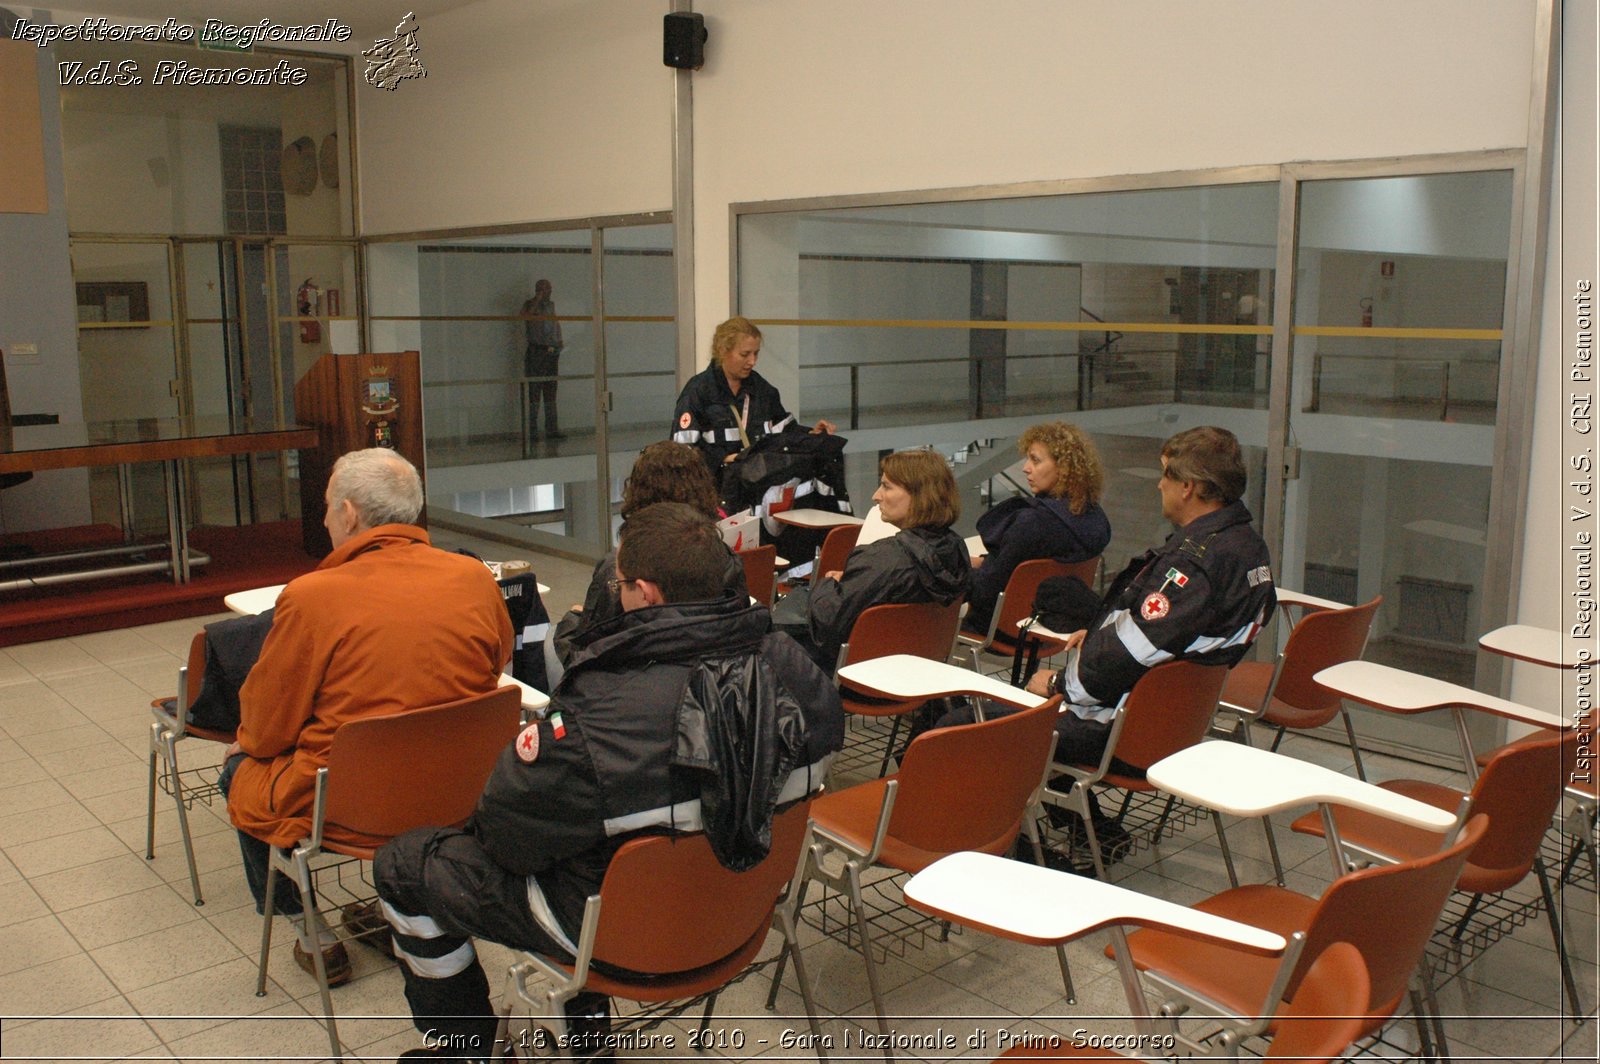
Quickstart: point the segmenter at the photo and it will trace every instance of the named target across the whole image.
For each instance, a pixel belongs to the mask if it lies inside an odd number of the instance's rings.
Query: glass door
[[[1474,682],[1476,638],[1489,626],[1482,599],[1490,538],[1490,487],[1502,353],[1501,334],[1511,233],[1513,172],[1489,171],[1302,181],[1299,185],[1287,453],[1280,584],[1350,604],[1382,596],[1366,658],[1469,686]],[[1459,749],[1449,713],[1402,717],[1361,709],[1356,726],[1364,742],[1454,760]]]
[[[176,418],[180,413],[181,374],[170,241],[125,238],[97,240],[73,239],[71,249],[78,322],[78,353],[83,395],[83,419],[90,423],[120,423],[134,429],[142,422]],[[137,500],[163,498],[162,466],[151,462],[128,466],[96,468],[90,472],[91,515],[96,523],[118,525],[126,536],[164,534],[167,527],[165,510],[159,506],[138,506]]]
[[[295,364],[283,355],[293,349],[296,322],[292,319],[291,250],[268,239],[233,238],[178,240],[186,359],[182,382],[185,410],[196,418],[225,417],[233,428],[294,423],[292,401]],[[286,486],[291,472],[285,454],[271,453],[190,460],[190,493],[197,523],[227,525],[287,519],[298,515],[298,494]]]

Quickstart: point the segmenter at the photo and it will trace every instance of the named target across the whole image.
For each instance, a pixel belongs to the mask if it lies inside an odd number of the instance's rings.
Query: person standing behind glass
[[[1030,426],[1019,439],[1019,450],[1024,456],[1023,471],[1032,495],[1003,501],[979,518],[976,528],[988,553],[983,558],[975,558],[964,628],[985,636],[998,598],[1015,569],[1025,561],[1048,558],[1068,564],[1100,556],[1111,539],[1109,521],[1098,503],[1104,480],[1102,463],[1089,436],[1076,426],[1059,421]]]
[[[713,334],[710,365],[687,382],[676,402],[672,440],[697,447],[720,488],[722,469],[743,450],[766,435],[784,431],[795,419],[784,407],[777,389],[754,370],[762,345],[762,332],[745,317],[733,317],[720,324]],[[835,425],[825,420],[818,420],[812,433],[834,433]]]
[[[559,431],[557,410],[558,358],[564,344],[553,300],[553,285],[548,279],[541,279],[536,282],[534,296],[524,302],[521,312],[525,319],[527,346],[525,357],[525,375],[533,379],[530,383],[528,409],[530,438],[538,440],[538,407],[542,400],[544,408],[545,438],[552,440],[565,439],[565,434]]]

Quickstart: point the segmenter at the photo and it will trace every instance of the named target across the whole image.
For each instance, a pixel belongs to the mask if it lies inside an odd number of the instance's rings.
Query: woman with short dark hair
[[[960,536],[949,527],[959,518],[961,498],[946,459],[928,450],[895,452],[882,459],[879,486],[873,496],[885,521],[901,530],[895,535],[855,549],[848,557],[844,571],[819,574],[810,597],[804,643],[827,672],[834,671],[840,646],[846,641],[856,620],[870,605],[932,602],[945,606],[960,599],[966,591],[970,569],[969,555]]]

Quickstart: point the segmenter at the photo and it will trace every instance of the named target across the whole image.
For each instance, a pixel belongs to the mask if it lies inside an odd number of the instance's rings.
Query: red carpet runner
[[[282,583],[314,568],[316,562],[302,550],[299,521],[283,521],[239,527],[200,527],[191,531],[190,546],[211,556],[211,563],[196,569],[189,585],[174,585],[165,574],[146,574],[114,579],[85,581],[43,588],[0,592],[0,647],[225,611],[222,597],[235,591]],[[0,545],[23,544],[45,552],[120,542],[120,532],[106,525],[0,537]],[[9,568],[0,571],[0,579],[13,579],[49,569]],[[167,557],[164,547],[150,556],[157,560]]]

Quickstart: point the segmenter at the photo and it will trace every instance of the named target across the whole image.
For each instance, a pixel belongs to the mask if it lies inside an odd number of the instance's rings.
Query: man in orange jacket
[[[391,449],[374,448],[343,455],[335,464],[327,487],[325,521],[334,548],[315,570],[291,582],[278,598],[272,628],[240,693],[241,723],[223,773],[230,817],[239,832],[247,880],[262,911],[269,846],[291,847],[310,834],[316,772],[327,763],[334,733],[347,721],[414,710],[493,690],[514,648],[513,632],[500,591],[487,567],[472,558],[435,548],[415,522],[424,500],[416,468]],[[294,952],[303,969],[313,971],[311,933],[322,935],[330,983],[347,981],[351,967],[342,945],[298,919],[302,905],[291,880],[278,878],[274,909],[296,919],[300,937]],[[326,837],[357,844],[377,843],[329,824]]]

